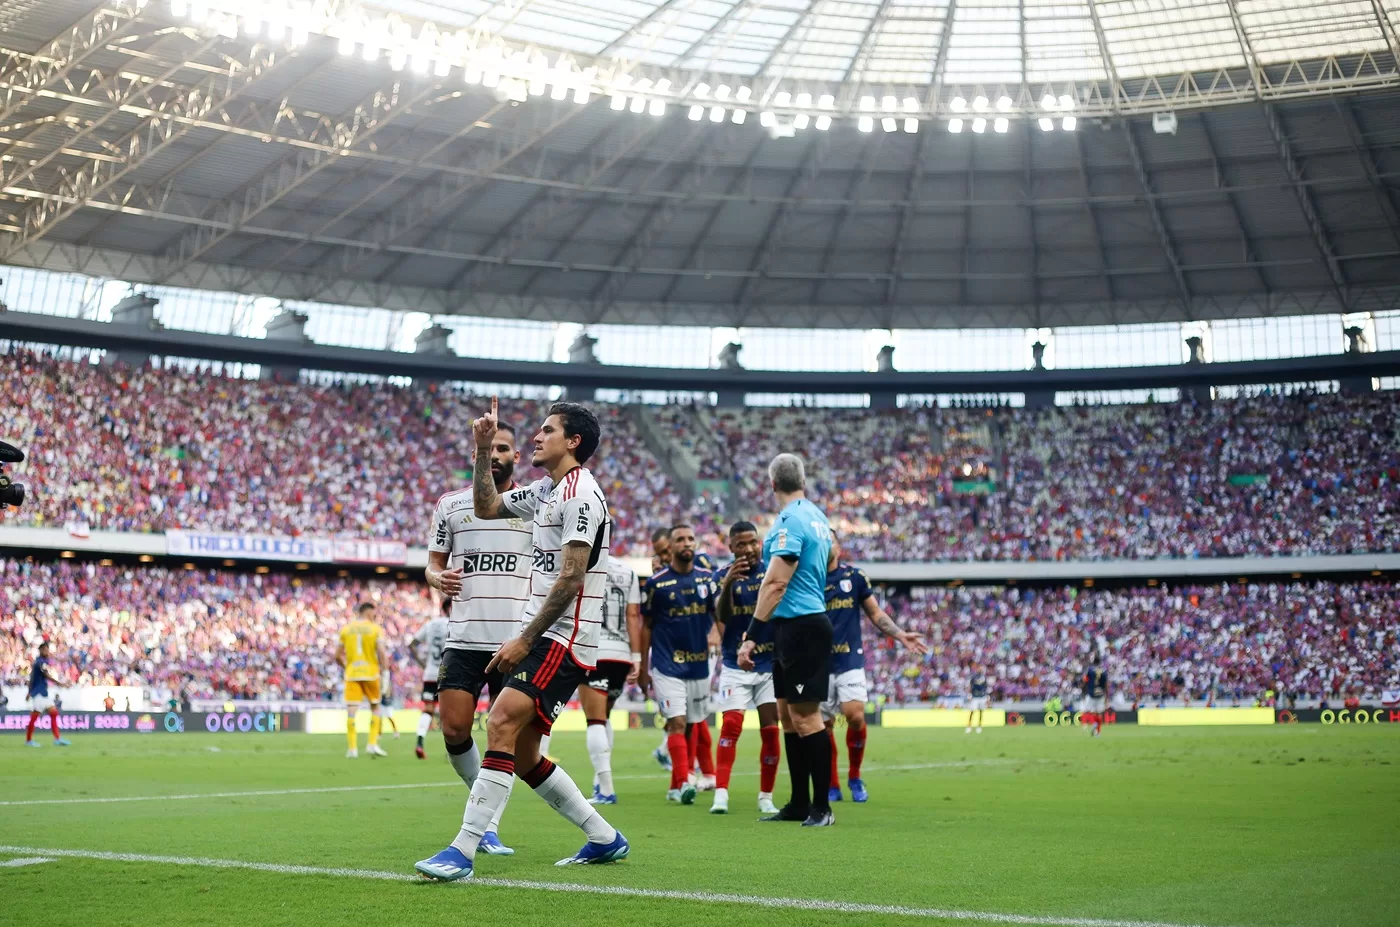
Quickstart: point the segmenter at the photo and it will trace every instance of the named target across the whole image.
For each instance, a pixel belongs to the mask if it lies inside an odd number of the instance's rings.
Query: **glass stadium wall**
[[[896,369],[907,372],[1024,370],[1033,367],[1033,344],[1044,344],[1043,363],[1048,370],[1180,364],[1188,359],[1187,337],[1199,337],[1208,363],[1340,354],[1347,348],[1346,327],[1361,327],[1368,350],[1400,350],[1400,311],[1349,316],[1334,314],[1108,326],[996,329],[815,330],[639,325],[594,325],[586,328],[602,364],[703,369],[718,367],[717,356],[728,343],[742,343],[741,363],[748,369],[808,371],[875,371],[878,351],[893,345]],[[306,335],[318,344],[412,353],[417,336],[432,323],[451,329],[450,345],[459,356],[501,360],[568,362],[570,346],[586,327],[576,324],[427,314],[274,299],[243,294],[130,284],[124,281],[11,266],[0,270],[0,302],[13,311],[110,322],[112,305],[136,292],[158,299],[155,316],[168,329],[262,338],[268,323],[284,308],[307,315]],[[1057,405],[1171,402],[1180,398],[1176,388],[1056,392]],[[752,406],[866,407],[870,396],[799,393],[749,393],[745,402]],[[1022,406],[1023,393],[939,394],[900,394],[899,406]],[[645,403],[714,402],[715,394],[638,390],[600,390],[599,399]],[[163,365],[208,370],[219,375],[256,379],[260,365],[162,357]],[[487,383],[453,384],[475,393],[494,391],[516,397],[555,398],[559,388]],[[408,386],[410,379],[330,371],[303,371],[302,378],[316,383],[382,381]],[[1283,387],[1285,384],[1214,387],[1218,397],[1230,397]],[[69,355],[99,362],[104,351],[64,348]],[[1304,384],[1322,391],[1338,390],[1337,380]],[[1395,389],[1400,378],[1377,379],[1377,388]]]

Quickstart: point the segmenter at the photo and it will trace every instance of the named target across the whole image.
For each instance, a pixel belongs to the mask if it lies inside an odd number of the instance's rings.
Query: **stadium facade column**
[[[727,389],[723,388],[716,389],[716,404],[718,408],[743,408],[745,404],[745,390],[741,387],[732,387]],[[739,371],[743,369],[739,361],[739,355],[742,350],[742,344],[737,342],[730,342],[721,349],[718,355],[718,365],[721,370],[730,370]]]
[[[135,326],[147,331],[159,331],[162,327],[160,321],[155,318],[154,309],[160,303],[158,299],[142,294],[133,294],[123,298],[111,308],[111,324]],[[101,362],[105,366],[121,364],[134,368],[144,367],[150,359],[150,354],[140,349],[108,350],[104,355]]]
[[[573,365],[599,365],[594,349],[598,339],[582,331],[571,344],[568,351],[568,364]],[[597,389],[566,386],[561,389],[560,399],[564,401],[596,401]]]
[[[305,313],[283,307],[279,313],[267,323],[265,339],[269,341],[291,341],[301,345],[309,344],[310,340],[304,331],[309,318]],[[300,367],[289,365],[262,365],[260,372],[260,379],[266,381],[275,380],[281,382],[294,383],[299,379]]]
[[[1025,391],[1025,408],[1030,409],[1043,409],[1055,407],[1055,393],[1053,389],[1036,389]],[[1038,341],[1032,345],[1034,371],[1045,371],[1044,354],[1047,347],[1046,343]]]
[[[1343,328],[1343,332],[1347,339],[1347,348],[1346,353],[1349,359],[1355,358],[1359,359],[1362,354],[1374,350],[1374,346],[1368,344],[1365,329],[1357,324]],[[1340,383],[1341,389],[1346,392],[1358,394],[1370,393],[1374,391],[1374,379],[1367,375],[1342,377]]]
[[[898,392],[893,389],[883,389],[870,392],[870,408],[878,410],[897,409]],[[892,345],[886,345],[877,353],[876,364],[877,373],[894,373],[893,355],[896,348]]]
[[[1192,336],[1185,339],[1189,354],[1188,364],[1205,364],[1205,343],[1203,338],[1199,336]],[[1208,385],[1194,385],[1182,387],[1182,396],[1190,398],[1198,404],[1209,404],[1212,400],[1212,387]]]
[[[423,329],[415,338],[414,353],[436,358],[458,357],[450,344],[452,330],[438,324],[431,324]],[[440,377],[415,377],[415,382],[421,385],[440,385],[446,381]]]

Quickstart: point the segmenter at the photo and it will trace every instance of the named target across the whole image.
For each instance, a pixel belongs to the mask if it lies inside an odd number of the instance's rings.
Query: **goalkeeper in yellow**
[[[368,699],[372,714],[366,752],[372,756],[388,756],[378,744],[382,721],[381,690],[381,654],[380,645],[381,629],[375,622],[375,605],[367,602],[356,607],[356,618],[340,629],[337,662],[344,669],[345,699],[347,714],[347,758],[358,757],[355,716],[362,700]]]

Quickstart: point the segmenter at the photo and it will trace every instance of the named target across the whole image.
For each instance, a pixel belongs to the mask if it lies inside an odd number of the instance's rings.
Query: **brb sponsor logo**
[[[286,725],[286,720],[283,715],[277,713],[257,711],[259,712],[214,713],[206,714],[204,721],[206,729],[212,733],[271,733],[281,731]]]

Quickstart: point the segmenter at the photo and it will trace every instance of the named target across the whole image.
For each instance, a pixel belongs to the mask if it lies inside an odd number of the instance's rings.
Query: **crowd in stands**
[[[1109,589],[984,587],[920,588],[886,603],[903,627],[926,635],[934,650],[924,658],[894,647],[889,639],[872,640],[867,628],[866,653],[873,688],[897,702],[957,700],[966,694],[973,666],[984,666],[996,699],[1044,700],[1056,695],[1073,705],[1080,676],[1096,655],[1101,656],[1119,705],[1152,705],[1171,700],[1196,705],[1250,705],[1272,691],[1280,706],[1289,699],[1340,699],[1352,693],[1371,698],[1400,687],[1400,590],[1393,582],[1311,582],[1284,584],[1222,584]]]
[[[796,451],[808,461],[811,496],[829,512],[851,560],[1049,560],[1375,552],[1400,549],[1398,403],[1389,391],[1363,396],[1298,392],[1200,403],[1024,409],[924,408],[896,410],[669,407],[642,410],[598,402],[605,440],[591,465],[614,509],[618,552],[644,556],[650,529],[686,518],[697,520],[702,546],[721,551],[724,520],[772,512],[765,465],[777,451]],[[30,501],[9,523],[137,531],[195,528],[277,534],[313,533],[422,542],[434,499],[464,482],[471,422],[484,402],[447,388],[289,384],[167,370],[98,367],[14,348],[0,357],[0,375],[13,386],[7,435],[31,454],[15,475],[29,484]],[[652,454],[635,421],[650,416],[671,465],[681,458],[703,480],[730,481],[733,492],[711,489],[687,510],[667,467]],[[502,417],[519,426],[524,458],[546,405],[539,401],[503,400]]]
[[[321,386],[241,379],[169,369],[100,367],[16,349],[0,356],[0,376],[11,387],[5,436],[25,450],[29,461],[15,468],[15,477],[27,484],[28,502],[8,523],[53,526],[80,523],[92,530],[159,531],[176,528],[282,535],[310,534],[397,539],[424,545],[433,506],[440,494],[466,484],[471,452],[471,420],[485,410],[485,401],[445,389],[416,390],[382,384]],[[598,405],[604,439],[590,465],[615,509],[617,542],[621,552],[649,553],[647,527],[671,519],[682,502],[642,440],[624,406]],[[522,482],[543,475],[530,467],[531,440],[549,406],[545,401],[501,399],[501,419],[517,427],[522,460],[516,478]]]
[[[1299,698],[1371,695],[1395,687],[1400,668],[1400,588],[1388,583],[1296,582],[1284,585],[1223,585],[1121,589],[922,588],[886,599],[889,609],[904,626],[927,636],[934,650],[924,658],[894,647],[867,625],[865,648],[874,694],[901,703],[962,697],[974,665],[984,665],[998,700],[1061,697],[1072,705],[1076,680],[1094,653],[1103,654],[1113,690],[1129,703],[1184,699],[1194,704],[1249,702],[1268,690]],[[418,677],[409,657],[409,638],[435,610],[422,582],[279,573],[266,574],[0,559],[0,683],[22,685],[40,639],[52,641],[53,671],[68,685],[127,685],[163,689],[191,697],[337,699],[342,676],[334,660],[338,630],[361,601],[374,601],[400,695],[415,698]]]

